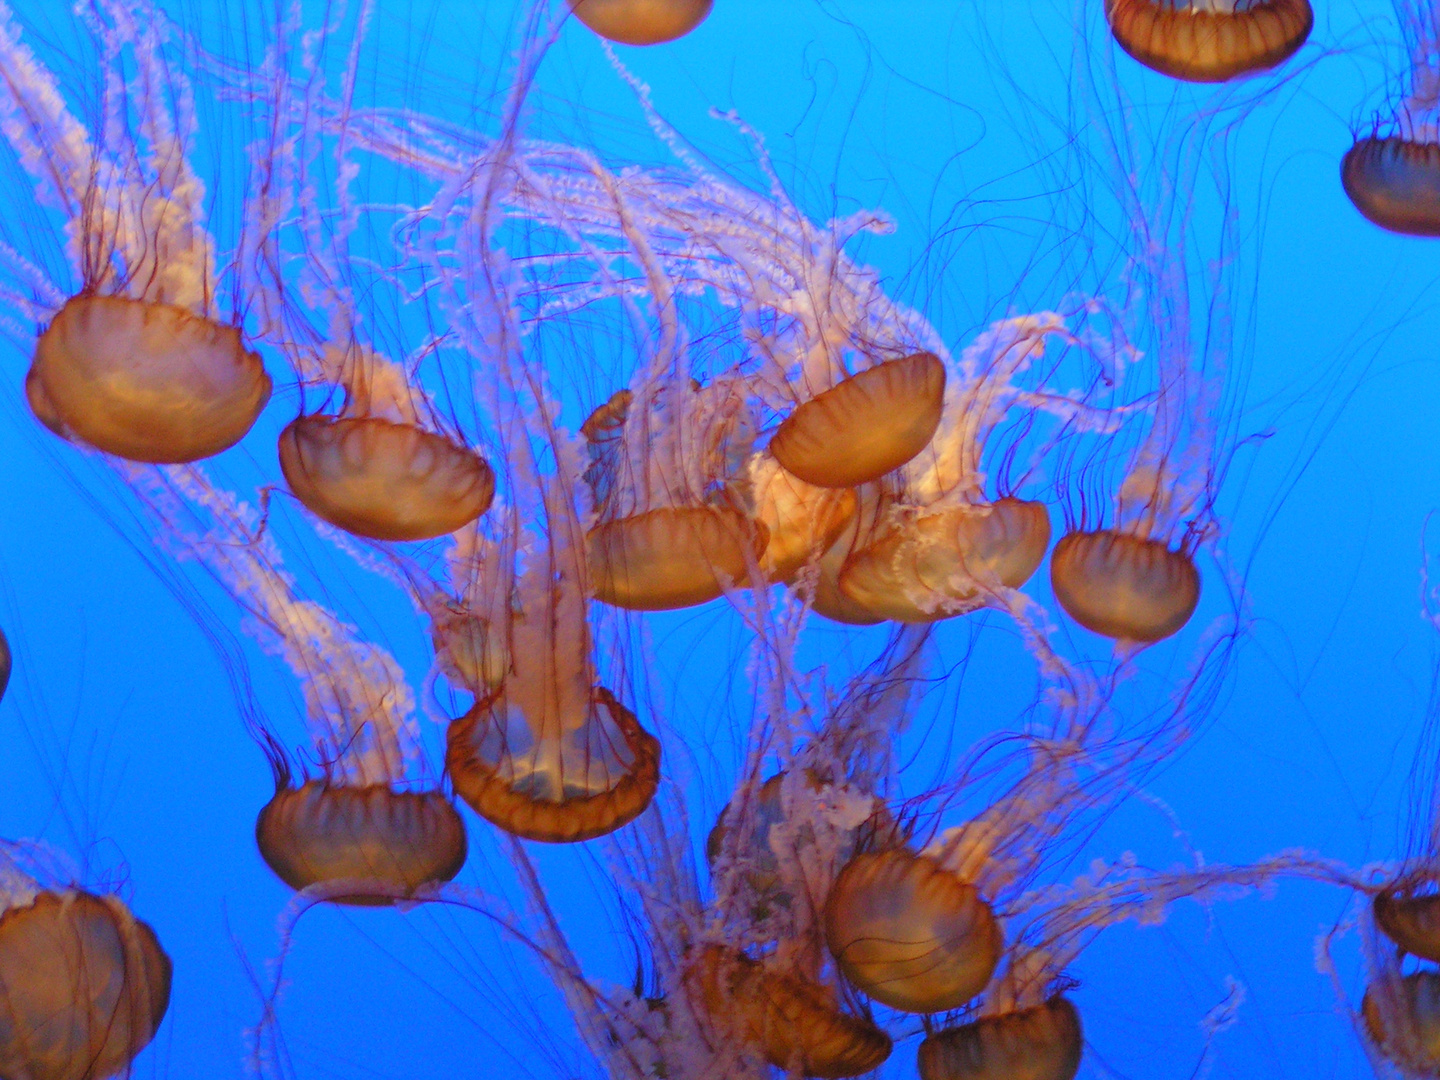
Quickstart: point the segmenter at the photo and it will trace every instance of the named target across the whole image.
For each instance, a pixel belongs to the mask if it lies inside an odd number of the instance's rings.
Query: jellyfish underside
[[[1440,1070],[1440,972],[1418,971],[1397,979],[1374,983],[1367,988],[1362,1003],[1362,1014],[1369,1037],[1385,1057],[1413,1072],[1431,1075]]]
[[[1363,216],[1376,225],[1396,233],[1419,236],[1440,236],[1440,144],[1407,140],[1398,136],[1382,137],[1359,138],[1343,157],[1341,169],[1342,183],[1348,197]]]
[[[1313,25],[1313,12],[1307,0],[1106,0],[1106,15],[1117,43],[1135,60],[1156,71],[1181,80],[1202,83],[1223,82],[1241,75],[1271,69],[1292,56],[1307,39]]]
[[[310,510],[324,520],[354,535],[385,541],[419,541],[453,533],[478,518],[490,505],[494,492],[494,474],[483,458],[444,437],[407,423],[397,423],[378,417],[338,417],[314,415],[298,417],[283,430],[279,442],[280,467],[292,492]]]
[[[1377,893],[1373,901],[1373,913],[1377,925],[1403,952],[1431,961],[1440,962],[1440,892],[1421,895],[1402,895],[1393,891]]]
[[[1067,999],[1055,996],[1043,1005],[1013,1012],[983,1017],[972,1022],[932,1033],[922,1042],[918,1054],[920,1080],[1071,1080],[1077,1074],[1083,1050],[1078,1012]]]
[[[185,463],[211,456],[237,443],[249,430],[270,396],[271,382],[257,354],[244,350],[240,331],[167,304],[110,296],[80,296],[69,299],[37,340],[32,368],[38,388],[27,395],[37,416],[53,430],[73,432],[80,440],[102,451],[132,461],[157,464]]]
[[[710,13],[714,0],[568,0],[574,15],[594,32],[612,41],[632,45],[649,45],[667,42],[685,35],[698,26]]]
[[[256,843],[267,864],[286,884],[297,890],[318,884],[348,881],[373,883],[378,888],[331,898],[334,902],[362,906],[387,906],[423,887],[452,880],[466,861],[467,843],[463,822],[448,799],[439,792],[398,792],[383,784],[353,787],[310,781],[297,788],[281,788],[256,817]]]
[[[44,892],[27,905],[12,907],[0,915],[0,1076],[38,1080],[99,1080],[125,1072],[136,1055],[151,1041],[168,1008],[173,967],[148,924],[135,919],[119,898],[80,892]]]
[[[447,735],[447,767],[457,793],[481,816],[515,836],[550,843],[578,842],[604,835],[630,822],[648,807],[658,785],[660,744],[606,688],[595,687],[588,714],[553,731],[533,732],[527,718],[498,694],[479,701],[466,715],[451,723]]]
[[[761,558],[769,538],[765,526],[726,506],[667,507],[595,525],[588,534],[589,565],[594,596],[600,601],[631,610],[667,610],[698,605],[720,597],[727,587],[744,586],[749,581],[749,567]]]
[[[1192,560],[1183,552],[1170,550],[1162,541],[1145,539],[1111,530],[1070,533],[1063,537],[1052,554],[1051,569],[1052,588],[1059,603],[1076,622],[1092,631],[1115,639],[1147,643],[1159,641],[1177,632],[1187,622],[1198,604],[1201,580]]]
[[[1004,497],[993,504],[960,507],[933,514],[900,519],[880,528],[878,536],[847,559],[839,577],[839,588],[850,600],[872,614],[898,622],[923,623],[954,616],[982,607],[998,585],[1016,589],[1028,581],[1042,561],[1050,539],[1050,523],[1044,504]]]
[[[1001,932],[990,908],[974,888],[927,857],[900,849],[860,854],[848,862],[832,886],[825,908],[826,943],[844,975],[870,997],[900,1011],[929,1013],[958,1008],[984,990],[997,966],[1003,945]]]
[[[932,440],[941,416],[946,378],[944,366],[932,353],[922,352],[876,365],[847,378],[800,405],[780,424],[769,444],[769,451],[786,470],[811,485],[833,488],[852,488],[875,480],[911,460]]]
[[[743,1036],[757,1047],[771,1064],[786,1070],[798,1064],[803,1076],[819,1078],[854,1077],[875,1069],[890,1056],[891,1038],[870,1021],[842,1012],[833,994],[823,987],[796,976],[767,970],[765,965],[732,948],[712,944],[704,948],[688,970],[697,1006],[717,1025]]]

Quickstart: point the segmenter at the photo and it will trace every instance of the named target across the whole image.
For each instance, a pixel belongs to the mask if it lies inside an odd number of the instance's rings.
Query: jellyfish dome
[[[255,829],[257,845],[264,860],[285,883],[297,890],[332,881],[359,881],[381,885],[383,890],[328,898],[335,902],[369,906],[382,905],[454,878],[466,861],[467,845],[464,825],[449,799],[437,791],[418,792],[394,791],[389,785],[335,786],[312,780],[298,787],[282,787],[258,815]]]
[[[1404,952],[1427,960],[1440,962],[1440,894],[1432,893],[1417,895],[1410,892],[1391,889],[1377,893],[1372,904],[1372,911],[1375,922],[1385,935]]]
[[[126,1073],[134,1057],[152,1040],[166,1012],[170,998],[172,966],[151,928],[134,917],[120,898],[79,891],[28,890],[29,896],[14,897],[0,916],[0,1075],[31,1080],[98,1080]]]
[[[1433,1075],[1440,1067],[1440,973],[1424,969],[1401,977],[1385,977],[1370,985],[1364,996],[1361,1011],[1366,1031],[1371,1040],[1386,1058],[1419,1075]]]
[[[1078,1011],[1065,997],[1055,997],[1043,1004],[1032,1008],[982,1017],[975,1021],[929,1034],[918,1050],[920,1080],[1073,1080],[1078,1071],[1082,1053],[1082,1036]]]
[[[1068,533],[1056,546],[1051,559],[1051,582],[1057,599],[1066,612],[1085,628],[1112,638],[1146,643],[1158,641],[1175,634],[1190,618],[1199,602],[1200,578],[1192,559],[1183,551],[1171,550],[1163,541],[1143,538],[1114,530]]]
[[[667,42],[683,36],[697,27],[710,13],[714,0],[568,0],[576,18],[602,37],[619,43],[633,45],[649,45]]]
[[[751,459],[750,480],[755,502],[755,517],[765,528],[768,541],[760,560],[761,569],[769,581],[790,584],[801,568],[830,550],[855,517],[860,503],[854,490],[826,488],[808,484],[788,472],[769,453],[758,453]]]
[[[1341,180],[1347,196],[1364,217],[1376,225],[1396,233],[1418,236],[1440,236],[1440,143],[1415,141],[1398,135],[1378,136],[1358,138],[1342,159]]]
[[[1315,18],[1308,0],[1106,0],[1105,11],[1115,40],[1130,56],[1155,71],[1188,82],[1215,83],[1276,67],[1296,52],[1309,36]]]

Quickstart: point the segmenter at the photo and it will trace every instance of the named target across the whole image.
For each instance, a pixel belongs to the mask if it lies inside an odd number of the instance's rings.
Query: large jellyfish
[[[1308,0],[1106,0],[1105,12],[1116,42],[1137,61],[1163,74],[1191,82],[1213,83],[1276,67],[1296,52],[1309,36],[1315,18]]]
[[[650,45],[670,41],[689,33],[709,15],[714,0],[568,0],[576,18],[601,36],[620,43],[634,45]]]

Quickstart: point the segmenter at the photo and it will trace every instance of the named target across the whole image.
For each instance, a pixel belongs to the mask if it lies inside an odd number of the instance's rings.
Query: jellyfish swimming
[[[1082,1035],[1078,1011],[1066,997],[1056,997],[1043,1004],[1028,1009],[988,1016],[926,1036],[919,1049],[919,1074],[922,1080],[999,1080],[1010,1077],[1023,1077],[1027,1080],[1072,1080],[1078,1072],[1082,1054]]]
[[[1315,21],[1309,0],[1106,0],[1105,13],[1116,42],[1133,58],[1155,71],[1188,82],[1215,83],[1276,67],[1293,55],[1307,39]]]
[[[635,45],[652,45],[674,40],[691,32],[710,14],[713,0],[568,0],[573,15],[600,36],[622,44]]]

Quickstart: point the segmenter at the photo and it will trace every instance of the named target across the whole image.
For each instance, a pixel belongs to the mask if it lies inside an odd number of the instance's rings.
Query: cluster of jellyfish
[[[0,9],[0,128],[55,231],[32,252],[7,238],[2,252],[8,327],[35,327],[22,392],[38,422],[112,473],[152,523],[154,541],[223,587],[248,633],[295,675],[306,707],[305,754],[275,720],[255,726],[276,790],[254,823],[260,856],[296,894],[288,926],[313,904],[463,903],[468,827],[452,796],[510,839],[520,885],[545,913],[545,890],[521,842],[612,844],[655,957],[649,987],[619,992],[589,978],[554,918],[531,930],[588,1046],[610,1076],[857,1077],[887,1061],[906,1015],[924,1017],[917,1067],[924,1080],[1070,1080],[1085,1046],[1067,965],[1107,925],[1159,921],[1170,904],[1306,874],[1374,894],[1374,981],[1361,1009],[1372,1047],[1411,1076],[1440,1074],[1440,971],[1399,972],[1400,953],[1440,964],[1440,904],[1428,863],[1380,889],[1316,858],[1151,872],[1121,857],[1063,884],[1049,879],[1051,853],[1103,815],[1201,722],[1239,614],[1195,637],[1196,665],[1145,720],[1131,723],[1110,702],[1144,650],[1182,634],[1201,601],[1200,555],[1222,532],[1213,507],[1224,472],[1225,335],[1190,320],[1200,295],[1182,185],[1145,185],[1122,139],[1103,145],[1132,241],[1123,270],[1055,297],[1052,308],[1000,317],[959,350],[846,251],[853,238],[888,226],[878,211],[816,222],[787,195],[755,134],[734,120],[767,183],[750,187],[704,166],[636,88],[636,105],[677,164],[616,169],[585,147],[525,137],[526,98],[551,43],[580,24],[614,44],[663,47],[707,18],[710,0],[579,0],[528,7],[510,95],[487,131],[358,102],[347,44],[282,23],[257,70],[200,69],[244,102],[255,135],[236,221],[207,222],[208,191],[192,162],[198,122],[183,35],[141,0],[98,0],[79,16],[98,44],[97,115],[78,117],[8,11]],[[78,1080],[124,1074],[165,1017],[172,968],[154,932],[114,896],[91,894],[18,843],[0,852],[0,1075]],[[754,700],[739,778],[703,845],[709,880],[666,850],[688,834],[684,792],[665,780],[680,727],[643,716],[645,660],[634,629],[646,613],[727,604],[745,627]],[[1010,619],[1035,657],[1043,690],[1027,729],[963,754],[944,789],[901,799],[892,739],[930,682],[933,627],[982,611]],[[1215,84],[1280,68],[1305,43],[1314,19],[1307,0],[1106,0],[1105,17],[1121,50],[1166,78]],[[1404,21],[1415,66],[1403,105],[1344,158],[1344,187],[1365,216],[1393,231],[1440,235],[1436,12],[1424,4]],[[274,516],[300,520],[409,597],[435,648],[419,701],[400,665],[287,571]],[[842,678],[795,678],[795,657],[806,626],[886,627],[883,649]],[[250,477],[224,453],[251,435],[273,398],[302,405],[279,433],[273,473]],[[1051,594],[1099,661],[1066,657],[1049,613],[1023,590],[1048,557]],[[355,192],[356,177],[375,164],[405,171],[426,195],[402,207]],[[417,710],[434,711],[438,685],[469,704],[446,716],[444,763],[427,761]],[[403,322],[375,309],[381,293],[417,314]],[[256,488],[246,499],[215,478],[229,469]],[[1201,123],[1174,137],[1198,160]],[[0,694],[12,661],[0,636]],[[68,266],[45,265],[58,239]]]

